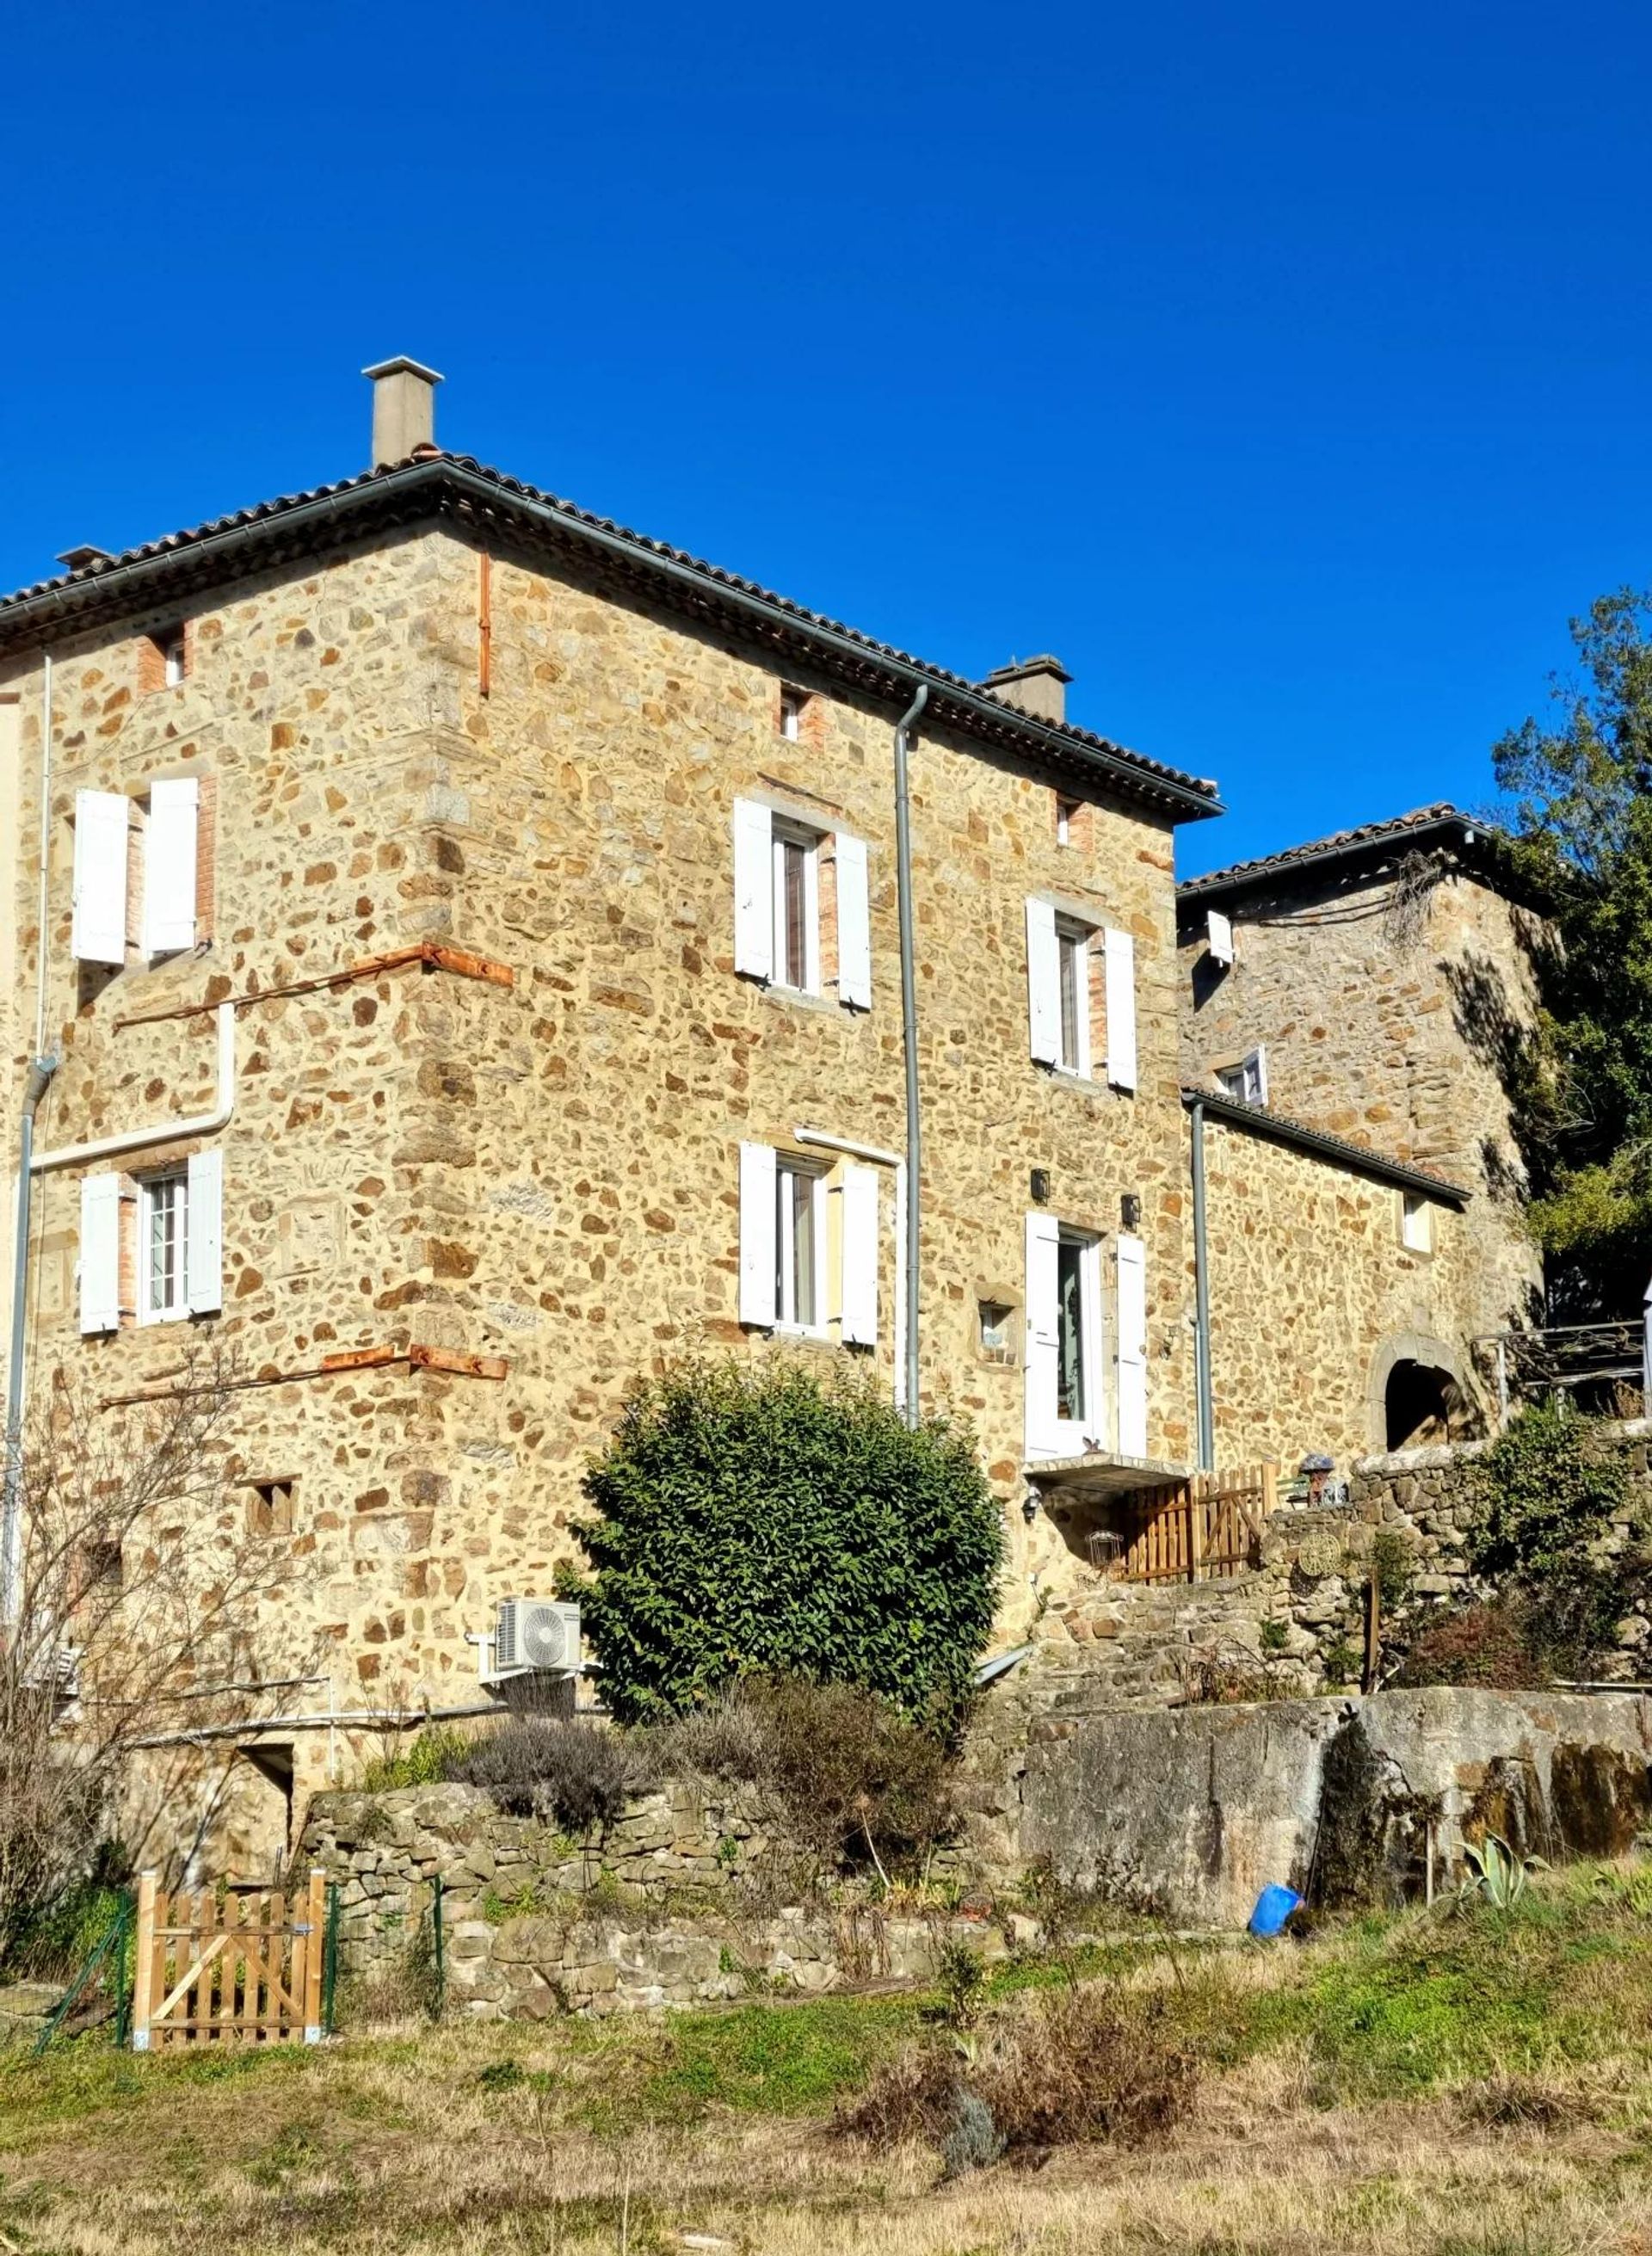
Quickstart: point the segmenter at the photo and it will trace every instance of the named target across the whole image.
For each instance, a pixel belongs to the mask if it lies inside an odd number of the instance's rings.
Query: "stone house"
[[[116,1407],[179,1385],[192,1340],[232,1357],[224,1533],[253,1547],[262,1599],[223,1675],[255,1696],[192,1712],[186,1779],[169,1747],[152,1843],[203,1846],[208,1872],[267,1863],[312,1793],[376,1745],[379,1714],[485,1705],[477,1653],[507,1596],[547,1597],[581,1504],[580,1476],[637,1376],[688,1352],[856,1356],[901,1400],[913,1343],[921,1399],[967,1415],[1006,1507],[1005,1634],[1085,1562],[1039,1497],[1130,1493],[1197,1460],[1200,1360],[1219,1376],[1219,1452],[1294,1456],[1324,1440],[1327,1357],[1367,1359],[1371,1304],[1391,1337],[1427,1296],[1394,1238],[1382,1155],[1345,1152],[1304,1223],[1293,1146],[1209,1105],[1209,1186],[1251,1258],[1217,1265],[1200,1329],[1173,846],[1176,827],[1220,813],[1215,787],[1068,722],[1063,668],[1039,658],[972,683],[434,444],[434,374],[404,360],[375,369],[373,468],[125,553],[69,550],[62,575],[0,601],[1,1136],[18,1153],[32,1061],[42,1058],[21,1297],[7,1311],[32,1394],[65,1371]],[[922,701],[909,741],[912,960],[922,1173],[908,1183],[895,775],[897,723]],[[1461,1225],[1473,1202],[1419,1160],[1405,1176],[1429,1217],[1456,1338],[1475,1245]],[[918,1272],[907,1276],[906,1215],[921,1191]]]
[[[1215,788],[1067,723],[1061,669],[1039,660],[973,685],[434,445],[431,376],[404,362],[376,372],[374,469],[128,553],[69,552],[63,575],[0,603],[0,789],[4,793],[5,1139],[15,1153],[28,1059],[57,1056],[37,1117],[24,1349],[32,1392],[60,1365],[115,1400],[176,1384],[185,1337],[210,1336],[239,1360],[231,1470],[249,1528],[267,1550],[269,1597],[237,1680],[304,1683],[270,1708],[332,1723],[247,1735],[262,1762],[220,1796],[305,1795],[374,1703],[475,1702],[477,1636],[506,1594],[545,1595],[580,1503],[579,1476],[637,1373],[689,1350],[858,1354],[897,1392],[915,1309],[921,1396],[967,1414],[1006,1500],[1019,1505],[1028,1457],[1181,1465],[1190,1447],[1172,848],[1175,825],[1218,812]],[[922,689],[928,702],[910,749],[914,962],[924,1148],[921,1274],[903,1273],[903,1069],[893,726]],[[1008,1512],[1014,1590],[1059,1539]]]
[[[1485,1421],[1486,1369],[1472,1343],[1538,1318],[1541,1261],[1522,1223],[1524,1173],[1514,1129],[1508,1074],[1536,1019],[1543,925],[1496,834],[1449,806],[1437,805],[1186,881],[1177,895],[1183,1099],[1204,1125],[1213,1377],[1219,1455],[1287,1447],[1317,1418],[1320,1447],[1340,1459],[1476,1429]],[[1246,1322],[1263,1295],[1274,1301],[1275,1322]]]

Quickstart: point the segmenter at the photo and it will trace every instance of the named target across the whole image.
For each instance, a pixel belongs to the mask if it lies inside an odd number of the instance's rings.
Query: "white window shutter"
[[[776,1322],[777,1226],[776,1153],[772,1146],[744,1141],[740,1146],[739,1188],[740,1239],[739,1247],[739,1322],[770,1329]]]
[[[1147,1364],[1145,1248],[1140,1237],[1120,1232],[1116,1243],[1118,1453],[1142,1460],[1147,1456]]]
[[[1232,926],[1230,917],[1212,909],[1207,918],[1208,951],[1212,960],[1218,964],[1231,965],[1234,960]]]
[[[81,1181],[79,1272],[80,1329],[83,1335],[101,1334],[119,1329],[120,1176],[113,1171],[86,1175]]]
[[[145,841],[144,914],[144,951],[151,955],[191,948],[195,938],[196,864],[199,823],[199,786],[196,778],[155,782],[151,786],[149,821]]]
[[[215,1149],[195,1154],[187,1162],[187,1291],[189,1313],[193,1315],[217,1313],[222,1306],[222,1152]]]
[[[737,799],[733,811],[736,971],[766,982],[773,976],[773,817],[767,807],[749,800]]]
[[[1254,1103],[1265,1107],[1268,1104],[1268,1089],[1266,1046],[1258,1046],[1253,1054],[1253,1078],[1255,1091]]]
[[[1055,909],[1050,903],[1028,897],[1026,903],[1027,944],[1031,1055],[1036,1062],[1055,1066],[1060,1055],[1060,971]]]
[[[72,953],[76,961],[119,966],[125,962],[128,836],[131,805],[124,794],[81,790],[76,792],[73,892]]]
[[[842,1340],[845,1343],[875,1347],[878,1336],[879,1223],[879,1184],[876,1171],[870,1167],[845,1164],[842,1177],[841,1221],[842,1251]]]
[[[841,831],[836,835],[836,862],[837,898],[838,995],[840,1002],[861,1010],[871,1009],[871,951],[870,947],[868,863],[866,842]]]
[[[1058,1284],[1059,1225],[1053,1215],[1034,1210],[1026,1216],[1025,1301],[1026,1351],[1024,1361],[1025,1410],[1025,1452],[1027,1459],[1060,1456],[1062,1447],[1057,1430]]]
[[[1110,927],[1105,933],[1105,985],[1108,1054],[1105,1075],[1111,1086],[1134,1092],[1138,1085],[1134,950],[1133,935]]]

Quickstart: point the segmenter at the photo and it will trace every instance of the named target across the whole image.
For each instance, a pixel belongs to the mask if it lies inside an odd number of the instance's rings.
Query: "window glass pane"
[[[1061,1064],[1069,1069],[1076,1069],[1080,1063],[1079,1017],[1083,943],[1075,935],[1061,932],[1058,936],[1061,1019]]]
[[[793,1190],[796,1322],[801,1325],[813,1325],[817,1322],[815,1299],[816,1249],[815,1226],[815,1178],[801,1174],[790,1177]]]
[[[801,989],[805,985],[808,964],[806,848],[797,840],[783,839],[779,842],[780,883],[777,889],[778,931],[777,937],[778,975],[782,983]]]
[[[148,1235],[148,1303],[152,1313],[167,1313],[183,1306],[184,1292],[187,1184],[182,1176],[159,1178],[147,1186]]]
[[[1085,1416],[1083,1272],[1085,1246],[1063,1237],[1057,1248],[1057,1415],[1063,1420],[1078,1421]]]

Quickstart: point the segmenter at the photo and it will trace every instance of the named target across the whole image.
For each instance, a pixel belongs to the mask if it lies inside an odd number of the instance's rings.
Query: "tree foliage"
[[[1493,748],[1498,787],[1515,802],[1516,857],[1552,906],[1559,947],[1547,968],[1540,1040],[1519,1093],[1534,1191],[1533,1223],[1543,1244],[1593,1280],[1592,1300],[1610,1314],[1637,1310],[1652,1251],[1652,597],[1627,589],[1600,598],[1571,627],[1581,668],[1578,679],[1553,685],[1551,725],[1529,718]]]
[[[579,1591],[607,1703],[622,1721],[656,1720],[695,1708],[735,1680],[757,1672],[865,1686],[916,1717],[949,1711],[962,1697],[992,1626],[1002,1519],[965,1429],[938,1417],[909,1429],[867,1378],[836,1371],[824,1383],[794,1363],[775,1360],[755,1371],[728,1363],[690,1363],[639,1387],[628,1403],[607,1452],[589,1470],[584,1489],[597,1514],[576,1531],[594,1572]]]

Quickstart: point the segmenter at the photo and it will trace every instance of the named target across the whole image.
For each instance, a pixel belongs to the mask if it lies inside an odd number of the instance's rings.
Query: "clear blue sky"
[[[440,440],[974,676],[1015,653],[1053,648],[1074,672],[1074,718],[1221,781],[1232,814],[1181,834],[1186,871],[1440,797],[1486,800],[1489,741],[1539,701],[1571,614],[1606,588],[1652,582],[1652,300],[1648,283],[1652,14],[1642,0],[1368,8],[1223,4],[669,9],[474,0],[469,6],[112,5],[13,11],[0,123],[7,340],[0,363],[0,582],[32,582],[72,542],[117,546],[365,466],[368,361],[407,351],[443,370]]]

